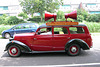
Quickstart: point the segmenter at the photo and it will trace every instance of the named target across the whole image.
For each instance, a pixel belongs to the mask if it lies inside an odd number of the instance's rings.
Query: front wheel
[[[5,33],[4,37],[7,39],[8,39],[12,36],[8,33]]]
[[[15,45],[13,45],[9,47],[8,50],[8,54],[12,57],[16,57],[20,56],[21,52],[19,47]]]
[[[73,44],[69,46],[67,51],[68,55],[73,56],[79,55],[79,54],[81,50],[80,51],[80,46],[76,44]]]

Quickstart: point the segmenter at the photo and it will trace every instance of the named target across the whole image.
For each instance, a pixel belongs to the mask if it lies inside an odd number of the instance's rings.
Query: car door
[[[29,27],[28,26],[30,25],[20,25],[16,26],[13,30],[14,30],[14,34],[27,33],[29,32]]]
[[[37,28],[35,24],[25,24],[27,25],[23,25],[21,31],[21,33],[25,33],[36,32]]]
[[[52,51],[52,34],[43,35],[39,34],[35,34],[34,38],[33,39],[32,50],[41,51]],[[46,28],[41,28],[44,29]],[[40,30],[41,30],[41,29],[40,28]]]
[[[30,31],[30,25],[28,24],[24,24],[26,25],[22,25],[20,30],[22,31],[19,33],[29,33]]]
[[[18,34],[21,33],[22,25],[18,25],[16,26],[12,29],[14,32],[14,34]]]
[[[54,27],[53,40],[53,50],[64,50],[66,44],[70,38],[68,31],[69,30],[65,27]]]

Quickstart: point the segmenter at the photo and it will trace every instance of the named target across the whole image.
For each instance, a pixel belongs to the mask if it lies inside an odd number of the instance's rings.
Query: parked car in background
[[[39,26],[37,23],[21,23],[23,24],[19,24],[9,29],[2,32],[2,37],[6,38],[7,39],[13,37],[14,34],[25,33],[36,32],[36,31]]]

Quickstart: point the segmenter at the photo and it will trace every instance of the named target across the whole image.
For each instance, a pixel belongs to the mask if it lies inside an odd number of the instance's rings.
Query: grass
[[[96,33],[100,32],[100,23],[92,22],[87,22],[83,23],[86,24],[88,28],[91,33]]]
[[[91,33],[92,36],[100,36],[100,33]]]

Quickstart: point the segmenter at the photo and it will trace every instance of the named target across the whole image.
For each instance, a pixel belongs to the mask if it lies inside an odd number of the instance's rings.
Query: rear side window
[[[33,25],[30,25],[30,28],[35,28],[37,26]]]
[[[66,28],[62,27],[57,27],[55,28],[54,29],[54,34],[68,34],[68,32]]]
[[[35,28],[37,26],[33,25],[25,25],[24,24],[23,29],[31,28]]]
[[[69,29],[71,34],[80,34],[85,33],[83,28],[81,27],[70,27]]]

